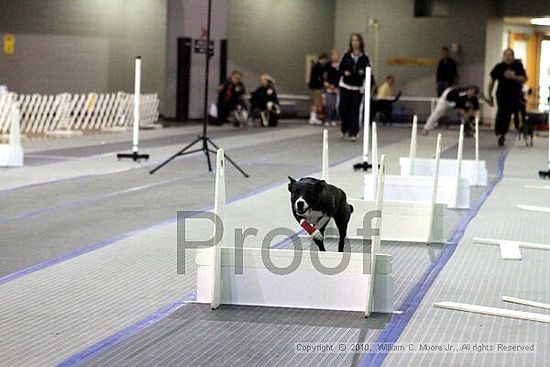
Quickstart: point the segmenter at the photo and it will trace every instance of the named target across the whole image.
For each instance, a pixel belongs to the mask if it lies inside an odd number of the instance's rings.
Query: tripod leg
[[[207,159],[208,168],[209,172],[212,172],[212,168],[210,156],[210,152],[209,149],[205,149],[204,151]]]
[[[149,172],[151,173],[149,174],[153,174],[161,168],[163,167],[177,157],[181,155],[190,148],[197,143],[203,139],[200,137],[195,140],[176,153]]]
[[[250,177],[249,176],[245,171],[241,169],[241,167],[237,164],[226,154],[225,153],[225,158],[246,178]],[[211,139],[207,137],[206,139],[208,143],[210,143],[215,149],[219,149],[219,148]]]
[[[235,167],[245,178],[249,178],[250,177],[245,171],[241,169],[241,167],[237,164],[226,154],[224,154],[225,159]],[[217,152],[214,150],[209,150],[214,154]],[[213,142],[212,145],[214,145]]]

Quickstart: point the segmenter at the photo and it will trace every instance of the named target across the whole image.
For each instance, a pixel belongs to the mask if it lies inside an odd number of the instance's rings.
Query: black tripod
[[[189,155],[198,152],[203,152],[206,156],[209,171],[212,172],[212,166],[210,157],[210,153],[216,154],[216,149],[220,148],[209,138],[207,133],[208,117],[208,102],[209,80],[209,70],[210,60],[212,56],[210,49],[211,14],[211,0],[208,0],[207,33],[207,38],[205,54],[206,56],[205,79],[203,113],[204,111],[203,132],[195,140],[156,167],[149,174],[153,174],[158,170],[179,156]],[[250,176],[243,170],[225,153],[225,158],[242,174],[247,178]],[[202,147],[193,149],[191,148],[200,143]]]

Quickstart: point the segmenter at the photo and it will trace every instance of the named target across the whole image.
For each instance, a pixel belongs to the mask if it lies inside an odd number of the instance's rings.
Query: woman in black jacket
[[[340,91],[340,101],[339,110],[342,123],[341,127],[342,139],[349,135],[350,141],[355,141],[359,130],[360,106],[363,98],[364,90],[365,68],[370,65],[369,57],[364,54],[364,42],[362,36],[358,33],[352,33],[350,36],[348,52],[344,55],[340,63],[339,69],[341,74],[341,78],[339,83]]]
[[[281,112],[277,95],[275,88],[275,80],[267,74],[262,74],[259,79],[260,85],[251,95],[251,111],[253,115],[259,112],[262,126],[266,126],[273,127],[277,126],[278,118]]]

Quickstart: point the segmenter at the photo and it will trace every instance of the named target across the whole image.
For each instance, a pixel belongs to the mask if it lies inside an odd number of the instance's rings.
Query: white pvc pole
[[[329,182],[329,157],[328,136],[328,131],[326,128],[323,132],[323,141],[322,162],[322,179],[326,181],[327,182]]]
[[[368,162],[369,158],[369,154],[370,124],[370,118],[371,80],[371,67],[366,67],[365,71],[364,94],[364,104],[363,113],[364,111],[363,122],[364,137],[363,141],[363,162]]]
[[[223,221],[226,201],[225,184],[225,170],[224,149],[217,149],[216,166],[216,173],[214,207],[214,212],[217,221],[221,221],[223,226]],[[222,240],[213,246],[213,262],[211,296],[211,309],[216,309],[221,304],[222,284],[222,261],[221,256],[223,237],[222,233]],[[216,237],[217,224],[215,224],[213,237]]]
[[[376,236],[371,236],[370,272],[369,287],[367,291],[367,300],[365,310],[365,317],[369,317],[372,312],[374,301],[374,293],[376,277],[376,263],[377,257],[380,247],[381,238],[382,220],[383,200],[385,176],[385,155],[382,155],[380,161],[380,168],[373,166],[373,171],[379,171],[377,177],[378,177],[377,188],[375,198],[375,210],[380,211],[380,217],[374,219],[375,221],[374,228],[379,229],[379,234]]]
[[[474,185],[477,186],[479,185],[478,181],[479,173],[479,119],[477,116],[475,119],[475,160]]]
[[[435,162],[435,170],[433,180],[431,200],[430,210],[429,227],[427,239],[427,243],[430,244],[432,241],[433,221],[434,221],[436,203],[437,203],[438,184],[440,165],[441,145],[442,135],[438,133],[436,145]]]
[[[417,115],[414,115],[413,120],[413,122],[411,134],[411,139],[409,157],[409,175],[414,175],[414,165],[416,156],[417,146],[417,125],[418,119]]]
[[[11,121],[9,139],[9,145],[19,146],[21,145],[20,124],[20,116],[19,103],[12,100],[11,107],[11,116],[10,114]]]
[[[460,125],[459,140],[457,156],[457,163],[455,183],[455,192],[454,197],[455,195],[454,206],[457,207],[458,205],[458,201],[460,185],[461,173],[463,154],[464,127],[464,123]]]
[[[140,107],[141,85],[141,57],[136,57],[135,64],[135,74],[134,97],[133,124],[133,152],[138,153],[139,136],[140,114]]]
[[[377,129],[376,122],[372,122],[372,162],[373,182],[374,186],[373,188],[373,192],[377,192],[378,188],[377,186],[378,184],[378,154],[377,133]]]

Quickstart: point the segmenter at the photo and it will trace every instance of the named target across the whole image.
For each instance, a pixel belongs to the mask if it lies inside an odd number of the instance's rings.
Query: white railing
[[[8,114],[12,103],[18,102],[20,106],[21,122],[21,132],[25,134],[36,134],[59,133],[75,131],[94,130],[107,130],[132,126],[133,95],[123,92],[104,94],[93,93],[85,94],[73,94],[65,93],[56,95],[24,94],[8,93],[0,93],[0,134],[9,134],[10,122]],[[157,94],[142,94],[140,110],[141,114],[140,127],[151,127],[158,121],[159,113],[159,100]]]

